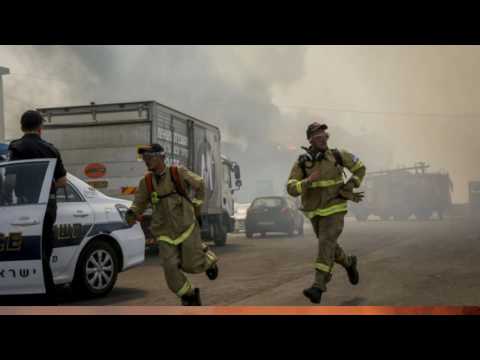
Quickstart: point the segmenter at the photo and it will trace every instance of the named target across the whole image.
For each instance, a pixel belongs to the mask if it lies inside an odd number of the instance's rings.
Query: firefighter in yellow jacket
[[[157,143],[140,148],[138,152],[142,157],[150,173],[145,176],[140,182],[132,205],[127,213],[127,221],[132,224],[143,214],[150,203],[152,207],[151,231],[158,243],[160,256],[162,260],[165,276],[169,289],[177,295],[181,300],[182,305],[191,306],[201,306],[200,290],[192,286],[185,273],[195,274],[205,272],[209,279],[214,280],[218,275],[217,256],[202,242],[199,225],[197,219],[205,195],[203,178],[181,166],[171,167],[165,164],[165,153],[163,147]],[[196,192],[194,199],[190,200],[186,194],[187,185]]]
[[[337,241],[344,228],[344,217],[347,212],[347,200],[358,202],[363,199],[363,192],[354,192],[353,190],[361,185],[367,169],[356,156],[344,150],[330,149],[327,144],[329,136],[326,124],[313,123],[307,129],[307,138],[310,143],[310,148],[302,148],[307,152],[298,158],[291,171],[287,186],[287,192],[294,197],[301,196],[302,208],[303,212],[310,220],[318,240],[318,255],[315,266],[315,281],[311,287],[303,291],[304,295],[313,303],[320,303],[322,294],[327,290],[326,285],[330,280],[334,262],[342,265],[346,270],[351,284],[358,284],[359,276],[356,257],[347,255]],[[343,167],[347,169],[353,174],[345,184],[343,177]]]

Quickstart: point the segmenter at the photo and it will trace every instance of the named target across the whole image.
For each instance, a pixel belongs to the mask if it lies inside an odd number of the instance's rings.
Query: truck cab
[[[234,215],[234,203],[233,194],[240,189],[242,184],[240,172],[240,168],[238,164],[230,160],[225,156],[222,155],[222,172],[223,176],[222,189],[222,205],[225,210],[232,219]]]
[[[209,238],[214,241],[217,246],[222,246],[226,243],[227,233],[234,232],[235,226],[235,221],[234,217],[235,211],[234,205],[235,201],[233,196],[235,192],[239,190],[242,185],[240,170],[239,166],[236,162],[232,161],[225,156],[221,154],[222,171],[221,194],[222,200],[221,200],[223,216],[222,216],[220,221],[209,221],[209,217],[201,229],[205,233],[204,237]]]

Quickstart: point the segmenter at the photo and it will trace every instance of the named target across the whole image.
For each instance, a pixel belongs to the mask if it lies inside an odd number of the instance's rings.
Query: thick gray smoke
[[[33,46],[29,47],[3,47],[0,51],[7,67],[11,68],[12,75],[5,79],[7,112],[7,134],[18,135],[18,116],[29,107],[83,105],[93,101],[100,103],[145,100],[155,100],[221,127],[226,152],[237,160],[242,167],[245,186],[244,191],[239,194],[246,202],[252,196],[257,180],[263,177],[273,178],[279,192],[287,175],[289,163],[279,155],[273,130],[281,123],[282,114],[272,102],[273,87],[284,88],[303,77],[305,48],[298,46],[215,47],[211,46]],[[286,164],[279,168],[278,162]]]
[[[476,164],[480,146],[476,136],[480,131],[480,104],[477,100],[480,93],[480,47],[473,46],[160,46],[9,46],[0,48],[0,65],[9,67],[12,73],[4,78],[7,134],[18,135],[18,114],[31,107],[73,105],[120,101],[155,100],[217,125],[221,128],[226,152],[242,164],[245,189],[239,193],[239,200],[248,201],[256,192],[257,180],[272,180],[272,192],[281,193],[292,162],[299,153],[299,145],[306,145],[304,130],[307,124],[316,119],[324,119],[329,124],[332,135],[331,146],[348,148],[365,161],[371,171],[426,161],[435,170],[448,170],[454,183],[454,201],[467,201],[467,182],[480,178],[480,168]]]
[[[303,47],[245,47],[153,46],[48,46],[21,47],[2,47],[2,57],[11,68],[12,75],[5,79],[7,101],[17,102],[18,106],[10,106],[8,110],[34,105],[50,106],[83,104],[93,101],[98,103],[114,101],[128,101],[146,99],[153,99],[218,124],[232,136],[255,140],[255,136],[263,137],[268,133],[273,121],[279,116],[277,108],[272,103],[271,88],[276,85],[287,86],[302,76],[304,51]],[[9,121],[9,128],[13,129],[13,121]],[[243,62],[241,54],[248,59]],[[17,115],[13,110],[10,115]]]

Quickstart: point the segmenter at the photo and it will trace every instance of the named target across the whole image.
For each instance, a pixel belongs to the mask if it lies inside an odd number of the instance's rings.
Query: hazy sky
[[[467,183],[471,180],[480,180],[480,165],[478,161],[480,146],[478,139],[480,126],[480,46],[316,46],[308,48],[305,66],[305,76],[284,92],[276,91],[275,102],[286,105],[301,105],[314,108],[329,108],[343,111],[331,111],[313,110],[348,128],[352,134],[359,134],[365,130],[372,135],[362,136],[361,141],[370,142],[374,136],[384,138],[393,150],[393,165],[410,164],[416,161],[425,161],[431,165],[433,170],[446,169],[454,181],[454,201],[467,201]]]
[[[480,131],[480,47],[476,46],[136,46],[0,46],[0,66],[9,67],[12,74],[4,77],[7,137],[18,136],[18,114],[28,108],[46,106],[81,105],[94,101],[98,103],[120,101],[155,100],[216,124],[221,128],[227,141],[241,143],[245,153],[240,163],[246,170],[256,174],[255,180],[271,177],[281,186],[290,169],[292,159],[299,154],[299,150],[292,150],[283,155],[286,147],[305,145],[305,125],[314,120],[325,120],[331,127],[332,145],[351,150],[364,160],[370,170],[412,164],[417,161],[427,161],[434,171],[446,169],[454,181],[454,201],[467,202],[467,182],[480,179],[480,167],[477,163],[480,146],[477,138]],[[279,147],[279,161],[270,150]],[[246,186],[254,186],[254,177]]]

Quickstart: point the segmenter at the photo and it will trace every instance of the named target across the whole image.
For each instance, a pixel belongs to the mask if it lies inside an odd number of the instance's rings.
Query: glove
[[[130,209],[129,208],[125,214],[125,221],[126,221],[128,225],[133,225],[135,224],[137,220],[137,216],[134,212],[134,211]]]
[[[349,192],[353,192],[353,191],[355,187],[355,183],[351,180],[349,180],[342,188],[343,191]]]
[[[195,199],[193,199],[192,202],[193,207],[195,216],[199,224],[200,228],[202,227],[202,222],[201,211],[203,202],[199,200]]]
[[[364,192],[353,192],[353,197],[352,201],[356,203],[357,203],[361,202],[364,198]]]
[[[340,196],[345,199],[348,200],[358,203],[362,201],[364,197],[364,192],[358,192],[348,191],[343,189],[339,191]]]

